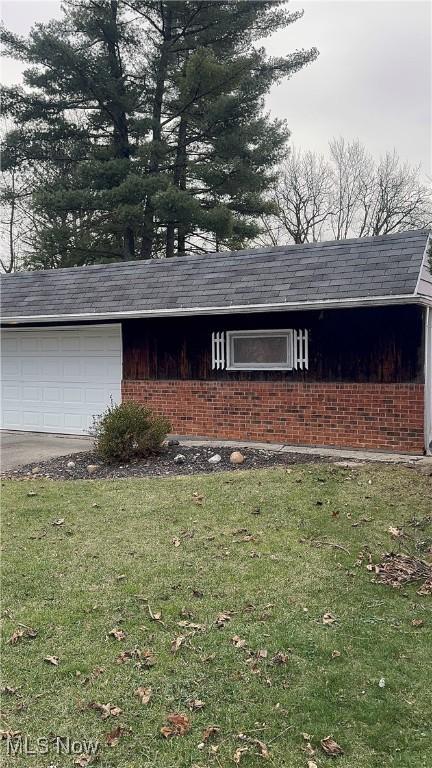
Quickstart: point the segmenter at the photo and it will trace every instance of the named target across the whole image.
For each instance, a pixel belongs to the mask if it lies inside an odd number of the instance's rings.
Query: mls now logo
[[[69,737],[58,737],[51,739],[44,737],[32,740],[27,736],[19,736],[13,737],[8,736],[6,740],[6,751],[7,755],[43,755],[53,751],[58,755],[62,754],[73,755],[78,755],[82,754],[91,755],[95,755],[99,747],[99,742],[91,740],[74,740]]]

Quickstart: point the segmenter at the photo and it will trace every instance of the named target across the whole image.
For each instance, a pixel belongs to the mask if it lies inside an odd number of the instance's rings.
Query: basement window
[[[281,370],[308,369],[308,330],[279,329],[277,330],[227,331],[212,334],[212,369],[225,369],[229,371],[244,370]]]

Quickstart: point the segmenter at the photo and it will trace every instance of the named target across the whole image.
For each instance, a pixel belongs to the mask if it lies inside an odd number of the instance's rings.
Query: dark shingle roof
[[[352,302],[365,298],[376,302],[393,297],[423,297],[418,292],[419,284],[427,297],[430,283],[424,257],[428,234],[425,230],[376,237],[272,248],[260,248],[163,260],[139,261],[54,270],[16,273],[2,277],[2,316],[4,320],[16,318],[46,318],[50,316],[111,315],[116,313],[173,314],[194,310],[221,311],[236,307],[287,305],[292,306],[343,301]]]

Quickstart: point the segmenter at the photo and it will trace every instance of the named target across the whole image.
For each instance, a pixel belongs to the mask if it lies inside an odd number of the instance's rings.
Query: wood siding
[[[415,305],[374,308],[364,308],[318,311],[263,313],[175,318],[150,318],[123,321],[123,375],[125,380],[167,379],[182,380],[205,380],[341,382],[390,383],[423,381],[423,308]],[[309,334],[309,371],[238,372],[211,371],[211,333],[217,331],[272,328],[308,328]]]

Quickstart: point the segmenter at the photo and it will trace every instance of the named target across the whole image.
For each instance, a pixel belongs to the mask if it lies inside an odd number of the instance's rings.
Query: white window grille
[[[308,330],[288,329],[274,329],[270,330],[213,332],[212,337],[212,370],[225,369],[230,371],[241,370],[307,370],[309,359],[308,349],[309,345],[309,337]]]

